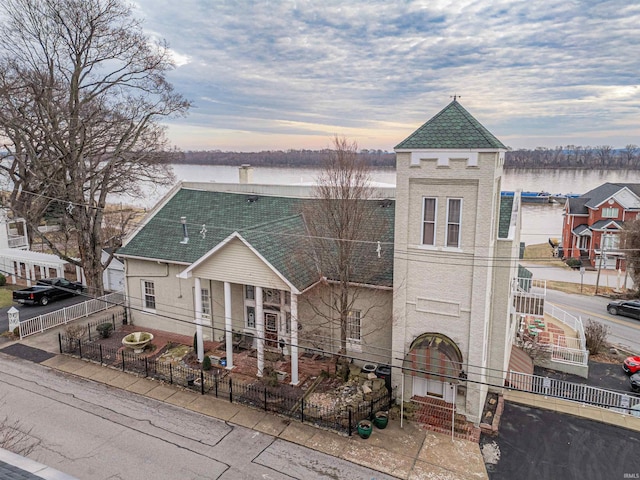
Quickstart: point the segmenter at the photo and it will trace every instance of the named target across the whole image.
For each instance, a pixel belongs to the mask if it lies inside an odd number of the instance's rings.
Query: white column
[[[203,331],[202,330],[202,302],[201,285],[201,281],[199,277],[195,277],[195,287],[194,291],[195,299],[195,317],[197,340],[197,357],[199,362],[202,362],[204,358]]]
[[[16,269],[19,268],[19,263],[12,261],[12,272],[11,276],[12,282],[15,286],[16,283]]]
[[[81,268],[78,266],[75,267],[76,273],[76,281],[82,283],[82,275]]]
[[[231,284],[228,282],[224,282],[224,297],[225,319],[226,360],[227,364],[226,369],[233,369],[233,342],[232,319],[231,290]]]
[[[32,277],[31,278],[31,273],[30,264],[29,266],[26,262],[25,265],[25,270],[27,285],[27,287],[31,287],[32,285],[31,281]]]
[[[29,267],[30,269],[31,278],[35,281],[36,279],[35,269],[35,265],[31,263]]]
[[[296,386],[299,382],[298,375],[298,306],[297,295],[292,292],[290,296],[291,320],[290,348],[291,356],[291,384]]]
[[[45,266],[47,267],[44,267],[44,278],[49,278],[49,266]]]
[[[40,275],[41,279],[47,278],[45,274],[45,270],[43,266],[41,264],[39,267]]]
[[[63,267],[58,267],[56,270],[56,276],[59,277],[63,277]]]
[[[262,377],[264,368],[264,358],[265,336],[264,314],[263,309],[263,292],[262,287],[255,286],[256,317],[257,343],[257,376]]]

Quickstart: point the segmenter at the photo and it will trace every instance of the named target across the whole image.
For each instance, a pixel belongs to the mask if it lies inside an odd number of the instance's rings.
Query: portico
[[[299,290],[280,272],[272,265],[243,237],[236,231],[177,276],[182,279],[194,279],[194,319],[198,340],[198,357],[201,362],[204,356],[203,345],[203,326],[212,327],[215,335],[224,340],[226,353],[227,369],[234,369],[233,351],[235,331],[253,336],[257,355],[257,376],[263,376],[265,365],[265,351],[278,351],[291,357],[291,385],[297,385],[299,381],[298,366],[298,300]],[[222,305],[211,303],[212,295],[210,289],[218,289],[222,286]],[[238,298],[238,292],[242,292],[242,298]]]

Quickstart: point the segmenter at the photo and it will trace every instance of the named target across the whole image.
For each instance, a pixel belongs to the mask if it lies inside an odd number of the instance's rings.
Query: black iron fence
[[[364,400],[347,405],[343,404],[328,406],[314,404],[306,399],[309,393],[296,389],[287,389],[284,394],[282,388],[265,384],[258,380],[248,383],[231,378],[227,369],[214,367],[208,371],[148,358],[123,349],[105,346],[100,343],[59,335],[60,352],[132,373],[177,385],[208,395],[288,417],[296,420],[350,435],[357,430],[357,425],[360,420],[373,418],[376,412],[389,409],[393,399],[386,387],[366,395]]]

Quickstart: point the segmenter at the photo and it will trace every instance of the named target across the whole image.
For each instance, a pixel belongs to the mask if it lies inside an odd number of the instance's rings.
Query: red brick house
[[[562,246],[564,258],[577,258],[582,260],[584,266],[593,268],[614,269],[624,270],[624,254],[619,250],[620,234],[624,224],[635,219],[640,211],[640,184],[614,183],[605,183],[579,197],[568,199],[563,214]]]

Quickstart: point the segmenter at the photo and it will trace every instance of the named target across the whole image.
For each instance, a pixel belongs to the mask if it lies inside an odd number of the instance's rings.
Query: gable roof
[[[567,208],[567,213],[575,215],[588,214],[589,209],[596,208],[611,197],[622,190],[627,189],[640,198],[640,184],[626,183],[613,183],[607,182],[593,189],[578,197],[568,199]]]
[[[504,145],[454,99],[451,103],[394,148],[397,150],[434,149],[507,149]]]
[[[312,198],[300,198],[198,190],[183,187],[177,190],[147,221],[118,253],[122,257],[146,258],[152,260],[162,260],[173,263],[192,264],[210,252],[232,234],[237,233],[271,265],[301,291],[319,280],[319,271],[310,252],[306,225],[302,214],[304,206],[318,201]],[[386,248],[385,254],[378,258],[375,246],[366,250],[354,252],[354,282],[385,286],[393,286],[393,248]],[[372,242],[379,241],[387,245],[393,243],[394,211],[395,202],[390,201],[387,208],[380,208],[380,200],[366,200],[374,221],[363,230],[363,238]],[[182,226],[179,219],[186,216],[189,241],[184,245]],[[373,261],[376,266],[375,276],[370,277],[357,272],[367,272]]]

